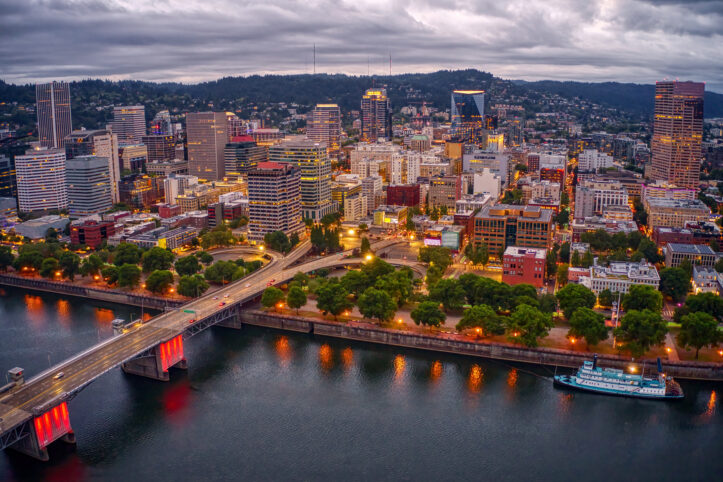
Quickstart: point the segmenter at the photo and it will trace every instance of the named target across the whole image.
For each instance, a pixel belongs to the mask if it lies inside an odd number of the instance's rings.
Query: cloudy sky
[[[316,44],[317,72],[359,74],[388,74],[391,52],[393,73],[434,71],[440,69],[479,68],[504,78],[641,82],[650,83],[667,77],[706,81],[709,89],[723,93],[723,0],[713,0],[261,0],[0,0],[0,78],[17,83],[54,79],[106,78],[196,82],[231,75],[262,73],[310,73],[312,69],[312,44]]]

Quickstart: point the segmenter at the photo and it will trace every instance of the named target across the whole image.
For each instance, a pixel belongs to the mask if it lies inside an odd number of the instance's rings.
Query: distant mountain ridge
[[[556,81],[546,80],[531,82],[519,80],[513,80],[514,84],[533,90],[557,94],[569,98],[579,97],[602,105],[606,105],[623,111],[639,113],[652,113],[654,108],[655,84],[642,84],[609,82],[595,83],[572,81]],[[710,118],[723,116],[723,94],[706,90],[704,100],[704,117]]]
[[[156,104],[173,102],[173,96],[186,98],[183,109],[192,105],[202,109],[211,102],[216,109],[223,109],[232,102],[281,102],[311,105],[317,103],[336,102],[345,110],[358,109],[362,92],[373,85],[386,85],[393,104],[398,107],[412,103],[427,102],[442,110],[449,108],[451,89],[487,89],[493,104],[499,96],[511,93],[520,95],[526,92],[557,94],[568,99],[578,98],[616,109],[641,118],[652,117],[654,101],[654,85],[610,82],[596,83],[569,81],[513,81],[496,78],[492,74],[473,69],[455,71],[443,70],[431,73],[393,75],[376,77],[321,74],[287,75],[254,75],[246,77],[228,77],[196,84],[185,84],[172,82],[160,83],[141,81],[111,81],[91,79],[71,82],[71,90],[75,101],[82,102],[90,99],[117,104],[132,103]],[[32,84],[20,85],[9,84],[0,80],[0,102],[34,102],[34,89]],[[723,94],[705,92],[705,117],[723,117]],[[189,98],[202,101],[190,104]]]

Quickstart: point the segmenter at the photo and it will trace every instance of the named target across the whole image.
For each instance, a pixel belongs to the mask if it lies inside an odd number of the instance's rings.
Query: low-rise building
[[[699,200],[678,199],[670,198],[647,198],[644,203],[648,216],[648,226],[652,229],[659,227],[685,227],[686,222],[696,222],[707,221],[710,215],[710,211],[708,207]]]
[[[499,258],[508,246],[530,247],[548,249],[551,240],[553,227],[552,222],[552,211],[530,206],[521,206],[501,204],[483,208],[474,218],[474,233],[472,239],[474,245],[479,246],[483,243],[487,244],[490,255]]]
[[[529,284],[539,288],[543,286],[545,277],[546,261],[546,249],[527,248],[523,248],[515,246],[510,246],[506,248],[503,257],[503,268],[502,281],[510,285],[523,284]]]
[[[717,272],[714,268],[701,266],[693,266],[692,286],[694,294],[705,293],[713,293],[717,295],[720,293],[720,287],[723,280],[720,273]]]
[[[37,239],[44,239],[49,229],[54,229],[59,232],[63,232],[70,221],[67,218],[56,215],[48,215],[35,219],[29,220],[25,222],[15,225],[14,229],[17,234],[34,240]]]
[[[114,222],[110,221],[98,221],[90,219],[81,219],[71,223],[70,232],[71,243],[77,245],[85,245],[95,249],[99,248],[105,240],[114,235],[116,231],[116,226]]]
[[[594,232],[598,230],[603,230],[611,235],[618,233],[623,233],[628,234],[638,230],[637,224],[633,221],[628,221],[609,219],[598,216],[593,216],[582,219],[576,219],[571,222],[572,234],[572,242],[579,242],[583,233],[590,232]]]
[[[626,262],[611,262],[608,267],[594,265],[589,268],[589,275],[580,277],[580,283],[588,288],[598,295],[603,291],[607,289],[614,293],[627,293],[631,285],[637,284],[648,285],[658,289],[660,281],[659,273],[653,264],[642,261],[640,263]]]
[[[717,259],[717,255],[708,245],[698,244],[690,244],[668,243],[663,249],[665,257],[665,263],[667,267],[677,267],[684,259],[688,259],[693,265],[697,265],[711,267],[715,265]]]
[[[405,206],[399,206],[381,205],[375,209],[374,213],[373,222],[374,225],[386,228],[395,228],[393,229],[401,228],[405,225],[407,216],[408,208]]]
[[[426,228],[424,234],[424,239],[423,241],[425,246],[439,246],[446,247],[455,252],[459,251],[464,230],[464,226],[456,225],[448,225],[436,224]]]

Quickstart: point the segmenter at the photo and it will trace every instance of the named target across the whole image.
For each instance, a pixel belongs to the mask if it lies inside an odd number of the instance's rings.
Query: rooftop
[[[679,253],[697,255],[715,255],[715,253],[710,246],[706,245],[698,244],[670,243],[668,243],[666,249],[667,249],[674,253]]]
[[[504,256],[532,257],[539,259],[545,259],[546,255],[546,250],[539,248],[525,248],[514,246],[510,246],[505,249]]]
[[[646,198],[645,202],[649,207],[664,208],[689,209],[696,209],[709,211],[708,207],[701,201],[696,199],[691,200],[687,199],[661,198]]]

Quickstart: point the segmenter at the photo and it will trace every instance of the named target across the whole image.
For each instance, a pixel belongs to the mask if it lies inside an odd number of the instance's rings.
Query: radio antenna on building
[[[315,55],[315,42],[313,45],[313,73],[315,76],[316,72],[316,68]]]
[[[391,78],[392,74],[392,63],[391,50],[389,53],[389,75]]]

